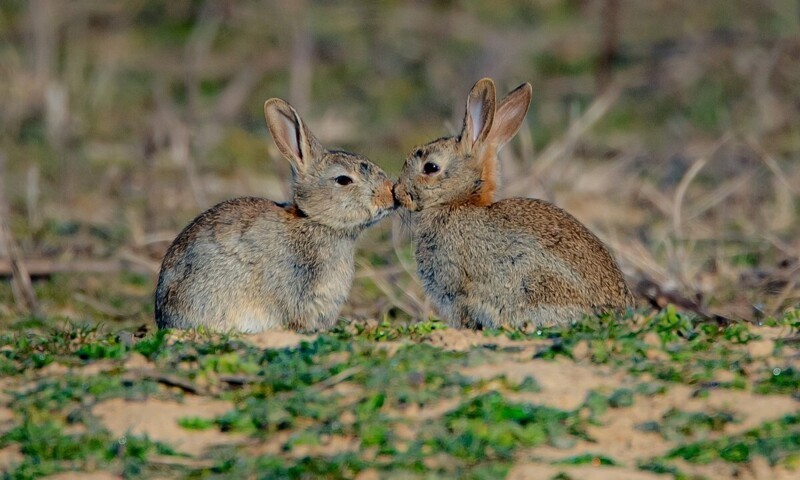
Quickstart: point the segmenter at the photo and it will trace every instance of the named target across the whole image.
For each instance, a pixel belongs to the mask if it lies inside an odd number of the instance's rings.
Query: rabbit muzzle
[[[386,179],[376,189],[374,193],[374,202],[379,210],[393,210],[396,206],[396,202],[393,193],[393,185],[390,180]]]
[[[383,181],[380,185],[373,190],[372,203],[372,217],[361,226],[368,227],[373,225],[393,212],[397,207],[394,199],[392,190],[393,184],[388,179]]]
[[[393,186],[393,192],[394,200],[397,205],[401,206],[407,210],[414,211],[418,210],[417,204],[413,199],[411,195],[404,184],[399,182]]]

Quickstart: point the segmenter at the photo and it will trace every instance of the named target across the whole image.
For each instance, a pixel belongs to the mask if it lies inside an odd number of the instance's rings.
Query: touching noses
[[[396,201],[394,197],[393,190],[393,185],[391,181],[387,179],[385,179],[379,188],[377,194],[377,198],[378,204],[385,208],[396,208]]]
[[[394,206],[394,208],[397,208],[401,206],[400,202],[398,199],[397,192],[398,184],[394,184],[391,188],[392,190],[392,194]]]

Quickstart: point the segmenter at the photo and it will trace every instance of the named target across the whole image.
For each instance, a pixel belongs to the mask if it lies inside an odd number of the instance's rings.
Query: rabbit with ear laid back
[[[414,149],[406,161],[394,190],[395,198],[409,213],[418,272],[427,293],[441,315],[450,325],[471,328],[563,323],[580,318],[583,314],[611,310],[621,310],[633,305],[633,298],[620,270],[607,249],[584,225],[562,209],[542,200],[515,198],[494,202],[497,151],[517,133],[529,108],[532,91],[530,84],[522,84],[497,104],[494,83],[489,78],[476,82],[469,95],[462,132],[458,137],[442,138]]]
[[[266,102],[264,108],[267,125],[279,150],[290,163],[292,172],[293,202],[282,204],[261,198],[238,198],[220,203],[198,216],[178,235],[164,257],[155,296],[156,323],[162,328],[189,328],[202,326],[215,331],[255,332],[272,328],[286,328],[302,331],[324,330],[333,326],[350,289],[354,272],[354,246],[359,233],[393,211],[392,184],[380,168],[362,156],[323,148],[292,107],[283,100],[273,98]]]

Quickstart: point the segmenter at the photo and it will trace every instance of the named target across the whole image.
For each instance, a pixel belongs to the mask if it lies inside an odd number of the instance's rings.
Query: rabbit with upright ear
[[[522,84],[497,104],[493,80],[483,79],[475,84],[468,97],[462,131],[459,136],[439,139],[414,149],[407,159],[394,189],[395,198],[409,213],[419,277],[439,313],[450,325],[472,328],[564,323],[588,313],[624,309],[633,305],[633,297],[615,261],[600,240],[570,214],[547,202],[535,199],[513,198],[495,202],[497,151],[516,134],[528,110],[532,93],[530,83]]]
[[[359,233],[395,209],[391,183],[381,169],[363,156],[323,148],[294,109],[285,101],[273,97],[264,104],[267,125],[279,150],[291,165],[293,197],[290,203],[277,203],[261,198],[239,198],[223,202],[202,213],[181,232],[167,251],[162,264],[155,296],[155,317],[159,328],[189,328],[201,326],[218,331],[256,332],[272,328],[286,328],[302,331],[316,331],[331,328],[350,289],[354,272],[354,246]]]

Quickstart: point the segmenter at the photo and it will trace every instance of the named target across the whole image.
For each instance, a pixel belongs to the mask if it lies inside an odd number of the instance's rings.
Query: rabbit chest
[[[293,253],[288,259],[287,271],[290,276],[289,280],[294,290],[293,298],[297,299],[298,303],[302,303],[318,305],[320,309],[332,308],[334,304],[338,308],[347,297],[352,281],[354,266],[353,256],[354,242],[349,239],[330,237],[328,238],[307,238]]]
[[[355,239],[352,235],[343,235],[303,218],[288,218],[280,210],[269,208],[246,228],[240,228],[227,235],[217,235],[218,248],[225,253],[206,265],[208,269],[214,268],[215,274],[226,279],[229,287],[216,303],[239,331],[251,331],[279,327],[310,331],[328,328],[335,322],[337,315],[349,292],[354,271],[353,258]]]
[[[308,227],[293,225],[287,233],[287,238],[291,238],[284,247],[287,254],[280,259],[281,267],[273,270],[265,269],[263,287],[268,296],[274,297],[276,292],[276,281],[279,285],[280,301],[286,310],[286,317],[291,323],[293,318],[302,319],[307,325],[301,327],[311,330],[330,326],[323,325],[335,320],[335,316],[346,299],[351,286],[354,270],[354,249],[355,239],[318,228],[319,224]]]
[[[419,276],[442,317],[458,317],[458,310],[467,305],[480,305],[480,309],[491,312],[492,321],[482,323],[498,324],[520,314],[531,302],[531,280],[542,271],[551,271],[572,278],[575,274],[555,257],[538,247],[539,239],[530,233],[506,227],[486,209],[467,208],[430,209],[419,213],[414,226],[415,251]]]
[[[477,294],[494,300],[501,309],[504,303],[516,304],[520,301],[515,293],[523,294],[523,277],[526,270],[530,269],[529,246],[531,242],[530,236],[510,233],[501,234],[488,216],[481,209],[429,209],[418,214],[414,227],[415,251],[418,273],[424,285],[444,315],[459,297]]]

